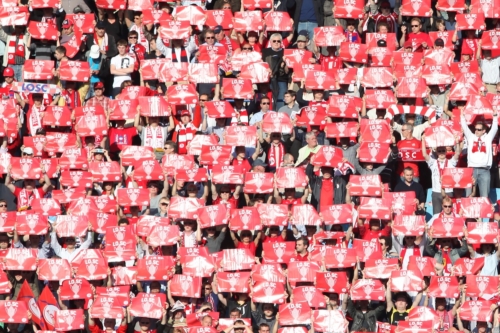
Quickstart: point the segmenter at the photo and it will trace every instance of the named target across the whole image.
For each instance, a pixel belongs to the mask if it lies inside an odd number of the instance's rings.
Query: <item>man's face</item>
[[[268,327],[262,327],[260,328],[259,328],[258,332],[261,333],[270,333],[270,328]]]
[[[383,34],[388,33],[388,28],[385,26],[380,26],[378,30],[378,32]],[[382,13],[384,14],[384,9]]]
[[[297,41],[297,48],[300,49],[305,49],[307,45],[307,40],[300,40],[302,41]]]
[[[240,316],[239,312],[234,311],[236,312],[231,312],[230,315],[230,319],[234,319],[232,320],[240,318]]]
[[[7,203],[3,202],[0,202],[0,212],[6,212],[7,210]]]
[[[150,194],[154,195],[158,193],[158,190],[157,186],[156,186],[152,184],[151,183],[148,187]]]
[[[263,99],[260,104],[261,108],[261,109],[263,112],[267,112],[269,110],[270,106],[270,101],[267,99]]]
[[[271,136],[271,140],[276,143],[278,143],[280,141],[281,137],[280,133],[272,133]]]
[[[349,23],[348,24],[347,29],[349,32],[353,32],[355,29],[355,27],[353,23],[351,22]]]
[[[273,37],[271,42],[272,44],[271,43],[272,48],[276,50],[281,48],[281,44],[282,42],[281,38],[277,37]]]
[[[199,97],[199,101],[200,107],[205,107],[205,102],[209,101],[208,100],[208,96],[206,95],[202,95]]]
[[[296,100],[289,94],[285,94],[284,97],[285,104],[290,104]]]
[[[307,138],[306,141],[309,147],[312,148],[316,147],[318,144],[316,136],[313,135],[313,136]]]
[[[12,76],[8,77],[3,77],[5,78],[5,82],[8,84],[10,84],[14,81],[14,77]]]
[[[405,181],[409,183],[412,182],[413,178],[413,171],[407,170],[406,171],[405,169],[404,174]]]
[[[95,95],[95,96],[99,97],[103,96],[103,88],[96,88],[94,89]]]
[[[414,246],[415,244],[416,237],[414,236],[406,236],[404,237],[405,245],[408,246]]]
[[[138,41],[138,36],[134,34],[128,37],[128,43],[131,45],[135,45]]]
[[[3,237],[1,238],[0,239],[0,247],[1,249],[5,249],[8,248],[9,244],[8,241],[8,237]]]
[[[212,325],[212,318],[208,316],[205,316],[202,321],[202,326],[205,327],[211,327]]]
[[[212,33],[207,33],[205,36],[205,42],[209,45],[214,45],[215,43],[215,35]]]
[[[120,55],[125,55],[126,51],[126,46],[122,45],[121,45],[117,47],[118,49],[118,51]]]
[[[25,189],[30,190],[34,190],[35,186],[35,181],[30,179],[26,179],[25,181],[24,179],[24,183]]]
[[[398,297],[396,300],[395,304],[397,309],[400,310],[405,310],[407,306],[407,303],[405,298],[403,297]]]
[[[142,331],[147,331],[149,328],[150,322],[149,318],[141,318],[139,322],[140,327]]]
[[[170,145],[165,145],[165,154],[174,154],[174,147],[173,147]]]
[[[303,253],[306,251],[306,248],[303,241],[301,240],[300,240],[296,242],[296,250],[297,252],[302,254]]]
[[[68,35],[70,35],[73,31],[73,26],[69,26],[68,28],[63,28],[62,30],[63,34]]]
[[[215,34],[216,38],[218,41],[222,40],[225,36],[224,31],[222,30],[217,34]]]
[[[134,24],[136,24],[136,26],[141,26],[142,24],[142,16],[140,15],[135,15],[134,18]]]
[[[411,28],[413,33],[419,33],[421,28],[421,24],[417,21],[411,21]]]
[[[481,124],[476,124],[475,127],[475,134],[477,137],[481,137],[484,134],[485,130],[484,126]]]
[[[379,243],[382,249],[385,250],[386,248],[385,240],[383,239],[379,239]]]
[[[96,29],[96,33],[99,37],[103,37],[105,34],[105,29],[97,28]]]
[[[444,201],[442,205],[443,211],[446,215],[450,215],[452,211],[453,205],[451,201]]]

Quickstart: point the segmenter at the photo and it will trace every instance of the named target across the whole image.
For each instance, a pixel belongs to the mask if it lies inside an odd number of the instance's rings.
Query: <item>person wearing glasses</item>
[[[277,33],[273,33],[270,38],[271,46],[262,50],[262,57],[263,61],[269,64],[271,71],[271,87],[273,91],[273,97],[276,102],[273,109],[277,110],[283,106],[284,106],[284,102],[283,98],[288,88],[288,76],[289,70],[285,62],[283,55],[284,55],[284,51],[282,47],[283,40],[281,35]]]
[[[143,25],[143,16],[141,12],[133,12],[133,21],[129,20],[129,16],[127,11],[125,14],[125,22],[129,30],[129,42],[131,36],[134,36],[135,38],[134,44],[131,44],[132,46],[137,43],[137,44],[141,45],[144,53],[149,52],[149,39],[151,39],[151,36],[149,32],[153,29],[153,24]]]
[[[435,149],[435,153],[428,154],[425,139],[425,135],[422,136],[422,154],[432,174],[432,200],[433,214],[440,214],[443,199],[442,192],[441,179],[443,175],[444,169],[448,167],[452,168],[456,167],[462,148],[463,144],[460,144],[459,139],[456,137],[455,153],[451,159],[447,159],[446,152],[447,152],[446,147],[438,147]],[[445,189],[445,192],[450,194],[453,193],[453,189]]]
[[[428,34],[421,31],[422,27],[422,21],[416,17],[411,20],[411,28],[412,32],[407,34],[407,28],[404,24],[401,27],[402,36],[400,40],[400,45],[405,45],[406,42],[409,41],[412,43],[412,49],[415,50],[420,45],[425,49],[432,47],[432,42]]]
[[[204,228],[203,233],[204,236],[202,241],[204,244],[208,249],[209,253],[216,253],[220,251],[221,251],[222,242],[224,241],[227,229],[228,228],[224,225],[217,236],[216,232],[216,228],[215,226],[213,227]]]
[[[160,200],[159,205],[159,209],[154,214],[155,217],[168,217],[168,209],[170,204],[170,200],[166,197],[162,197]]]
[[[493,159],[492,150],[492,143],[498,130],[498,114],[495,112],[493,116],[492,125],[489,132],[488,132],[485,124],[481,121],[476,121],[474,125],[474,134],[470,129],[467,123],[463,110],[461,112],[461,124],[467,143],[467,155],[468,167],[473,169],[473,177],[476,181],[479,191],[479,195],[482,197],[488,197],[490,190],[490,183],[491,175],[490,171]],[[467,189],[465,194],[469,195],[471,193],[471,189]]]

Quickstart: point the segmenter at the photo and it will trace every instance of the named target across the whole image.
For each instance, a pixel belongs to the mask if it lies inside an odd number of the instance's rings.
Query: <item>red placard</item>
[[[256,143],[257,133],[257,128],[254,126],[228,126],[226,128],[225,139],[225,143],[230,146],[236,146],[255,147]]]
[[[479,67],[478,62],[479,61],[475,60],[474,61],[460,62],[455,62],[450,65],[451,70],[454,74],[454,75],[458,77],[460,73],[461,74],[468,73],[480,74],[478,73]]]
[[[156,80],[160,78],[160,75],[163,64],[171,61],[168,59],[163,58],[160,58],[156,59],[146,59],[141,61],[140,67],[143,80]]]
[[[484,197],[470,197],[466,198],[462,198],[460,201],[460,205],[462,210],[462,216],[466,218],[490,218],[493,216],[494,210],[489,199]]]
[[[172,278],[170,284],[170,288],[172,296],[200,298],[201,285],[201,281],[202,282],[200,277],[196,277],[176,274]]]
[[[215,118],[230,118],[236,115],[232,106],[228,101],[207,101],[206,103],[205,101],[205,106],[207,113],[208,117]],[[236,125],[235,128],[239,128]]]
[[[310,105],[312,106],[307,106],[300,109],[297,115],[296,120],[296,125],[304,127],[312,125],[324,125],[326,122],[326,107],[319,105]]]
[[[291,121],[290,117],[285,112],[280,112],[268,111],[264,116],[262,122],[262,126],[263,132],[268,133],[277,133],[290,134],[294,126]]]
[[[343,331],[347,330],[348,322],[345,318],[344,313],[340,310],[314,310],[312,313],[313,319],[313,323],[314,331],[319,332],[331,332],[338,329]]]
[[[424,276],[434,276],[436,275],[435,268],[435,259],[430,257],[422,257],[414,255],[410,256],[408,264],[408,270],[415,270],[413,271],[419,270],[422,274]]]
[[[215,271],[216,267],[220,267],[220,262],[216,262],[216,258],[209,254],[207,247],[197,247],[199,248],[191,247],[180,247],[178,253],[181,257],[180,262],[183,268],[183,274],[191,276],[202,277],[211,277]]]
[[[61,173],[60,181],[61,179],[61,185],[65,186],[79,188],[77,187],[92,188],[92,176],[90,172],[75,170],[70,171],[66,170]]]
[[[300,168],[288,167],[284,167],[276,169],[276,184],[277,188],[292,188],[303,187],[307,185],[307,180],[304,169]]]
[[[319,271],[320,267],[318,263],[314,262],[306,261],[291,261],[288,266],[288,272],[287,277],[289,282],[292,286],[296,286],[296,282],[314,282],[315,276],[315,272]]]
[[[218,137],[215,135],[208,135],[196,134],[191,141],[188,146],[188,154],[191,155],[199,155],[201,154],[201,150],[203,145],[217,145],[218,143]]]
[[[198,59],[200,63],[221,64],[225,62],[227,58],[227,54],[228,50],[227,50],[226,46],[220,45],[201,45],[199,50],[200,54]]]
[[[116,182],[121,180],[121,174],[120,165],[114,161],[109,162],[89,162],[89,171],[92,175],[92,182],[103,182],[112,181]],[[134,177],[136,176],[134,172]]]
[[[68,148],[63,150],[62,154],[59,160],[59,165],[63,170],[68,169],[87,169],[88,165],[87,154],[87,150],[75,147],[71,147],[73,148]]]
[[[40,179],[42,175],[42,172],[39,159],[24,157],[18,158],[13,156],[10,160],[11,166],[11,170],[10,175],[15,179]]]
[[[334,117],[350,118],[359,119],[359,112],[361,111],[363,103],[362,99],[357,97],[346,95],[331,95],[329,98],[329,106],[327,110],[328,115]]]
[[[23,142],[25,147],[29,147],[33,149],[34,155],[34,156],[39,157],[43,156],[44,147],[46,143],[46,137],[44,136],[36,136],[32,137],[23,137]]]
[[[498,277],[494,276],[485,276],[467,275],[466,280],[467,287],[466,291],[466,295],[470,297],[480,297],[485,299],[497,294],[499,285],[499,281]]]
[[[0,232],[11,232],[14,230],[16,222],[17,212],[15,211],[11,211],[13,212],[8,212],[0,213]]]
[[[161,116],[166,117],[170,116],[171,112],[171,108],[169,104],[164,97],[158,96],[144,97],[142,96],[138,98],[140,110],[140,115],[148,117],[159,117]],[[176,90],[177,85],[171,86],[168,88],[171,89],[170,87],[174,87]],[[170,99],[170,96],[167,90],[167,94]]]
[[[479,273],[482,268],[484,264],[484,257],[474,259],[464,258],[460,258],[456,260],[452,271],[452,275],[457,276],[471,275],[475,275]]]
[[[491,307],[493,303],[489,301],[477,300],[479,301],[465,301],[461,306],[459,314],[461,320],[476,321],[482,321],[487,322],[491,321],[492,317],[492,312]]]
[[[387,162],[390,151],[390,144],[388,143],[366,142],[362,142],[359,149],[359,158],[360,162],[364,162],[379,163],[384,164]]]
[[[360,262],[365,262],[370,259],[381,259],[382,252],[378,240],[375,239],[369,240],[353,239],[353,247],[355,250],[358,258]]]
[[[358,300],[372,300],[383,301],[385,298],[385,288],[379,280],[369,279],[360,279],[353,284],[351,288],[351,298],[353,301]]]
[[[357,137],[358,133],[359,126],[357,122],[337,122],[333,123],[327,123],[324,130],[327,138],[341,138],[346,137],[350,138],[353,137]]]
[[[121,189],[117,189],[117,201],[119,205],[124,207],[135,206],[148,206],[150,201],[149,194],[149,190],[144,188],[123,188]]]
[[[415,66],[415,68],[422,65],[423,53],[421,52],[413,52],[397,51],[393,53],[394,57],[394,63],[397,64],[409,66]]]
[[[325,264],[327,268],[338,268],[353,267],[357,262],[357,254],[355,249],[351,248],[347,249],[334,247],[329,247],[323,248],[318,253],[324,256],[325,260]],[[316,259],[310,258],[314,261]]]
[[[317,89],[322,90],[326,89],[335,90],[336,88],[336,84],[335,77],[328,72],[322,71],[317,71],[311,70],[306,72],[305,85],[308,89]]]
[[[225,204],[218,204],[216,205],[206,206],[198,209],[198,216],[200,223],[201,228],[205,228],[212,227],[219,225],[223,225],[228,224],[229,212]]]
[[[157,224],[151,228],[148,239],[147,243],[153,247],[164,246],[169,246],[176,245],[179,240],[180,236],[179,226],[177,225],[161,224]]]
[[[348,19],[349,18],[353,19],[362,18],[364,14],[364,2],[360,0],[346,0],[342,1],[337,1],[335,4],[335,12],[334,14],[336,18],[344,18]]]
[[[359,63],[366,64],[368,59],[368,47],[364,44],[355,43],[351,42],[342,42],[340,46],[339,57],[343,60],[349,62]]]
[[[140,181],[159,180],[163,181],[164,177],[163,170],[158,161],[153,159],[154,160],[144,160],[139,162],[134,165],[134,181]]]
[[[26,324],[29,322],[28,315],[28,307],[26,301],[0,301],[0,320],[5,323],[17,323]]]
[[[233,28],[233,15],[231,10],[227,9],[228,10],[224,10],[218,9],[220,10],[208,10],[204,13],[206,13],[206,18],[205,25],[213,29],[215,26],[220,25],[225,29],[229,29]]]
[[[341,148],[337,148],[333,146],[321,146],[320,148],[311,160],[311,164],[318,166],[338,167],[338,166],[342,165],[343,161],[343,153]]]
[[[255,283],[253,287],[252,298],[253,303],[262,303],[281,304],[285,303],[286,299],[285,292],[285,287],[284,283],[265,281],[261,281]]]
[[[231,155],[232,151],[232,147],[228,145],[211,145],[209,146],[202,146],[202,150],[199,159],[200,165],[229,165],[230,163]]]
[[[179,180],[183,180],[187,182],[204,182],[208,180],[207,169],[203,168],[193,168],[195,169],[185,170],[178,170],[176,174],[176,178],[179,182]]]
[[[164,256],[160,256],[153,255],[142,259],[138,259],[137,264],[137,281],[160,281],[167,280],[171,274],[171,269],[175,266],[175,262],[173,261],[172,257]]]
[[[443,40],[445,45],[444,47],[453,50],[453,45],[452,38],[454,33],[453,29],[452,31],[435,31],[429,32],[429,36],[433,44],[434,44],[436,39],[440,39],[439,38]],[[440,0],[438,2],[438,7],[440,2],[442,3],[446,3],[448,4],[454,1],[457,6],[461,3],[461,7],[463,11],[464,7],[464,0]]]
[[[190,104],[193,103],[193,104],[198,102],[197,94],[195,86],[192,84],[179,84],[175,85],[172,85],[167,88],[168,103],[178,105]],[[162,107],[163,109],[163,104]]]
[[[405,320],[398,324],[397,331],[403,333],[425,333],[430,331],[433,330],[433,325],[434,325],[433,321],[407,321]]]
[[[89,283],[86,279],[82,278],[78,278],[74,279],[69,279],[62,281],[59,295],[62,300],[85,299],[89,299],[93,297],[93,293]],[[94,259],[86,259],[89,260],[96,260]]]
[[[260,217],[258,211],[256,207],[245,207],[241,209],[231,209],[230,226],[231,230],[235,231],[242,230],[261,230],[262,226],[260,222]]]
[[[145,10],[141,13],[143,14],[142,23],[146,25],[153,24],[160,24],[160,22],[164,22],[170,20],[172,20],[172,16],[168,13],[165,11],[161,9],[147,9],[149,10]]]
[[[355,211],[352,205],[348,204],[339,204],[337,205],[332,205],[325,209],[320,212],[320,216],[321,216],[325,225],[328,225],[353,223],[355,220],[354,215],[355,217]]]
[[[248,293],[249,291],[250,276],[251,272],[217,272],[217,285],[218,291],[223,292],[227,292]]]
[[[259,213],[262,225],[267,226],[272,226],[276,225],[281,226],[286,226],[288,223],[289,215],[288,206],[283,204],[282,205],[272,204],[260,204],[256,206]]]
[[[177,6],[175,13],[175,19],[179,21],[188,21],[192,25],[197,25],[205,21],[205,12],[201,6],[195,6],[192,5],[188,6]]]
[[[17,25],[22,26],[26,26],[28,22],[29,16],[28,8],[24,6],[15,7],[14,5],[9,7],[0,7],[0,24],[3,26],[13,26]]]
[[[95,300],[89,312],[90,318],[121,318],[124,316],[123,309],[117,301],[117,297],[109,296],[99,295],[95,297]],[[118,286],[114,288],[119,288]]]
[[[425,230],[425,217],[420,215],[405,215],[397,214],[394,219],[392,226],[392,231],[395,236],[422,236]],[[408,191],[403,193],[409,193]]]
[[[188,76],[193,74],[190,71],[191,67],[197,65],[206,67],[211,68],[202,64],[192,64],[183,62],[179,63],[180,62],[174,62],[168,61],[163,63],[160,69],[159,78],[159,82],[174,82],[191,80],[192,79]],[[208,70],[204,72],[207,74],[207,83],[212,83],[208,81],[208,74],[209,74]]]
[[[388,121],[384,119],[361,119],[360,128],[360,132],[364,142],[370,142],[391,143],[391,135],[392,131]]]
[[[185,198],[177,196],[171,198],[170,205],[168,211],[168,217],[174,219],[197,219],[198,215],[198,208],[205,206],[205,200],[201,199],[193,198]]]
[[[484,17],[497,19],[499,16],[497,9],[500,5],[500,2],[497,0],[474,0],[470,2],[472,7],[471,12],[474,13],[480,13],[484,14]]]
[[[393,53],[392,49],[390,49],[387,47],[372,47],[368,49],[368,52],[371,56],[371,64],[369,64],[373,67],[388,67],[392,66]]]
[[[401,8],[401,14],[405,16],[430,17],[431,13],[431,4],[430,0],[403,0]]]
[[[380,40],[385,40],[387,44],[387,48],[390,50],[395,50],[396,48],[396,34],[394,33],[367,33],[366,36],[366,43],[370,49],[378,46],[377,43]]]
[[[456,30],[485,30],[485,17],[483,13],[472,13],[468,14],[456,14]]]
[[[121,10],[125,10],[125,9],[127,5],[126,1],[122,0],[96,0],[96,5],[98,8],[111,9]]]
[[[83,309],[77,309],[75,310],[59,310],[55,311],[54,318],[54,327],[55,331],[65,332],[68,331],[82,329],[84,328],[84,318],[85,318]]]
[[[143,237],[147,237],[150,233],[152,227],[158,224],[164,225],[168,225],[170,224],[170,220],[168,218],[164,217],[156,217],[148,215],[144,215],[140,216],[137,222],[136,229],[136,234]]]
[[[385,109],[396,103],[396,99],[392,90],[372,89],[366,89],[365,92],[365,98],[366,108],[378,108]]]
[[[436,6],[437,9],[444,11],[448,11],[461,13],[466,9],[464,0],[438,0]],[[445,47],[449,47],[448,46],[445,40]],[[431,39],[434,44],[434,40],[431,35],[431,38]],[[432,35],[431,34],[432,32],[428,34]],[[450,37],[452,36],[451,34]]]
[[[368,88],[369,87],[373,88],[382,87],[389,87],[393,85],[392,71],[390,67],[365,67],[363,70],[363,75],[361,81],[364,87]]]
[[[421,291],[424,287],[423,280],[423,276],[420,271],[404,270],[396,270],[391,272],[391,291],[396,292]]]
[[[271,72],[269,66],[266,62],[257,62],[255,63],[247,64],[242,66],[239,78],[244,79],[250,79],[253,84],[269,82]]]
[[[135,259],[136,255],[136,239],[134,231],[134,227],[129,225],[130,226],[120,226],[108,227],[106,230],[106,246],[103,253],[105,257],[107,257],[109,261],[124,261],[131,260]]]
[[[308,204],[301,204],[297,205],[292,205],[292,216],[291,223],[297,225],[303,225],[316,226],[321,224],[322,222],[317,211],[312,205]]]
[[[273,3],[272,0],[243,0],[242,4],[245,10],[254,10],[260,8],[265,9],[269,9],[273,7]]]
[[[99,136],[108,134],[108,123],[105,115],[88,115],[87,116],[79,117],[77,119],[75,127],[78,135],[83,137],[92,136]]]
[[[413,77],[409,78],[406,77],[398,79],[398,83],[396,88],[397,90],[397,96],[400,98],[408,98],[427,97],[427,88],[425,80],[421,78]]]
[[[56,230],[58,237],[83,237],[87,234],[88,226],[88,216],[58,215],[56,221],[57,225]]]
[[[189,63],[187,70],[187,75],[189,82],[194,84],[207,83],[218,83],[218,64],[223,64],[226,60],[226,53],[223,55],[218,55],[216,54],[214,58],[210,58],[208,62],[204,58],[210,55],[201,54],[198,60],[201,62],[197,63]],[[170,71],[169,74],[177,72],[174,71]],[[166,77],[162,79],[166,82]],[[166,76],[163,72],[162,76]],[[211,47],[217,47],[216,45]]]
[[[84,188],[65,188],[67,189],[57,190],[53,190],[52,193],[52,197],[58,201],[62,203],[70,203],[73,201],[79,200],[81,198],[85,197],[86,193],[86,189]]]
[[[168,154],[163,157],[162,161],[162,165],[165,171],[169,176],[173,176],[176,172],[181,171],[188,171],[195,168],[194,157],[191,155]],[[201,145],[200,147],[200,153],[201,151]]]
[[[472,188],[472,183],[473,169],[471,168],[445,168],[442,177],[442,188]]]
[[[399,270],[399,260],[395,258],[393,259],[368,259],[365,263],[364,276],[365,278],[386,279],[390,279],[392,271]]]
[[[317,46],[339,46],[345,39],[344,32],[341,26],[327,26],[323,27],[314,28],[314,39]],[[359,2],[359,0],[354,0]]]
[[[162,317],[164,309],[164,301],[160,296],[160,294],[153,294],[140,292],[136,297],[132,299],[129,309],[130,315],[137,317],[159,319]]]
[[[72,124],[71,116],[71,112],[68,107],[52,106],[47,106],[45,112],[44,116],[41,123],[45,126],[71,126]],[[62,134],[64,133],[59,133]]]
[[[44,215],[52,216],[59,215],[61,212],[61,208],[59,204],[56,200],[47,198],[34,198],[31,203],[31,207],[34,212],[41,213]]]
[[[437,147],[455,146],[456,142],[455,135],[451,129],[445,126],[435,126],[425,129],[425,139],[426,147],[436,148]]]
[[[251,80],[247,79],[238,79],[222,78],[223,98],[229,98],[248,99],[252,98],[254,93]]]
[[[23,76],[25,80],[49,80],[53,78],[53,74],[52,72],[54,68],[54,62],[46,60],[26,60],[24,65],[24,69]]]
[[[51,23],[42,22],[30,21],[28,27],[31,37],[35,39],[43,39],[52,40],[54,41],[58,39],[58,31],[56,25]]]
[[[430,282],[428,292],[430,296],[435,297],[457,298],[459,294],[459,285],[457,277],[447,276],[432,276]]]
[[[108,275],[107,269],[108,265],[107,260],[103,258],[85,258],[78,264],[76,273],[76,277],[88,280],[101,280],[107,278],[107,273]]]
[[[258,282],[270,282],[285,283],[285,277],[282,269],[280,264],[258,264],[253,267],[251,272],[253,281]]]
[[[123,166],[131,166],[135,165],[138,161],[142,160],[146,160],[155,159],[155,156],[152,147],[138,146],[126,146],[121,153],[121,161]]]
[[[264,14],[265,25],[267,31],[291,31],[293,27],[293,22],[287,12],[277,11],[270,11]]]
[[[284,53],[283,58],[285,61],[288,68],[293,68],[297,65],[301,65],[309,63],[309,59],[313,57],[313,56],[312,52],[306,50],[298,49],[284,49]]]
[[[263,253],[262,258],[266,264],[273,263],[288,263],[295,254],[295,242],[274,242],[272,243],[263,243]]]
[[[497,236],[498,238],[498,224],[492,223],[482,222],[478,223],[472,222],[467,222],[468,233],[467,240],[468,244],[496,244],[498,241]]]
[[[464,235],[463,230],[464,226],[464,222],[463,218],[459,217],[441,217],[435,219],[432,225],[432,238],[442,238],[461,237]]]
[[[381,179],[379,175],[364,175],[366,176],[358,175],[350,175],[349,182],[350,186],[348,190],[351,196],[381,196],[382,192],[381,191]]]
[[[91,197],[94,201],[95,205],[97,206],[98,210],[102,212],[111,213],[115,212],[117,204],[116,200],[115,199],[105,195],[102,195],[98,197]]]
[[[358,213],[360,218],[390,219],[391,215],[391,203],[389,199],[376,198],[362,197],[360,200],[360,204],[358,208]]]
[[[16,230],[19,235],[46,235],[48,228],[48,222],[46,217],[41,215],[37,213],[32,213],[28,214],[21,214],[14,216],[16,223]]]
[[[342,294],[347,293],[348,289],[348,282],[346,272],[341,271],[337,272],[324,272],[316,271],[316,287],[323,292],[327,292],[331,293],[332,292]]]
[[[162,40],[181,39],[189,38],[190,32],[190,25],[188,21],[182,21],[166,20],[168,21],[163,21],[161,25],[160,36]]]
[[[116,304],[118,306],[127,306],[130,302],[130,286],[117,286],[113,287],[96,287],[95,292],[98,297],[112,297],[113,299],[112,304]]]
[[[94,34],[95,18],[93,14],[68,14],[70,13],[66,14],[66,19],[68,19],[74,22],[74,27],[75,31],[76,29],[80,31],[85,34]]]
[[[310,324],[311,313],[311,309],[307,304],[303,303],[289,303],[285,304],[281,304],[279,307],[279,325],[300,325],[304,324],[306,325]]]
[[[67,279],[71,277],[72,273],[71,267],[67,259],[40,259],[39,262],[38,272],[38,276],[40,280],[56,281],[61,281]]]
[[[212,182],[216,184],[233,184],[238,185],[244,183],[244,177],[243,170],[241,166],[233,165],[226,166],[222,165],[214,165],[212,169]]]
[[[137,280],[136,281],[137,269],[136,267],[126,267],[118,266],[113,268],[112,269],[112,276],[114,280],[114,285],[117,286],[129,286],[132,284],[136,284]]]
[[[262,12],[257,10],[254,11],[235,12],[233,21],[234,23],[234,29],[237,31],[259,31],[263,29],[262,22],[263,24],[262,16]]]
[[[68,60],[68,61],[61,62],[59,69],[59,79],[62,80],[67,81],[88,82],[90,75],[90,68],[88,62],[80,61],[72,61]]]
[[[274,181],[274,173],[264,173],[246,172],[245,177],[244,190],[243,188],[244,193],[272,193],[274,189],[273,185]]]

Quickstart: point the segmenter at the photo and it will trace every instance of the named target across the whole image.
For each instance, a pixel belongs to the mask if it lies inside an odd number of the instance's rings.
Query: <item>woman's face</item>
[[[441,32],[446,30],[446,28],[444,24],[443,23],[439,23],[437,29],[438,27],[438,31],[442,31]]]

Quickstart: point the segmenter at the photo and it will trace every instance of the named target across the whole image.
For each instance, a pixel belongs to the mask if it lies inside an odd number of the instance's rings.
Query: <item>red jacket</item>
[[[92,333],[105,333],[105,330],[103,330],[102,325],[103,324],[99,321],[97,321],[96,324],[92,325],[89,325],[89,331]],[[117,328],[116,333],[126,333],[127,331],[127,325],[121,325]]]

